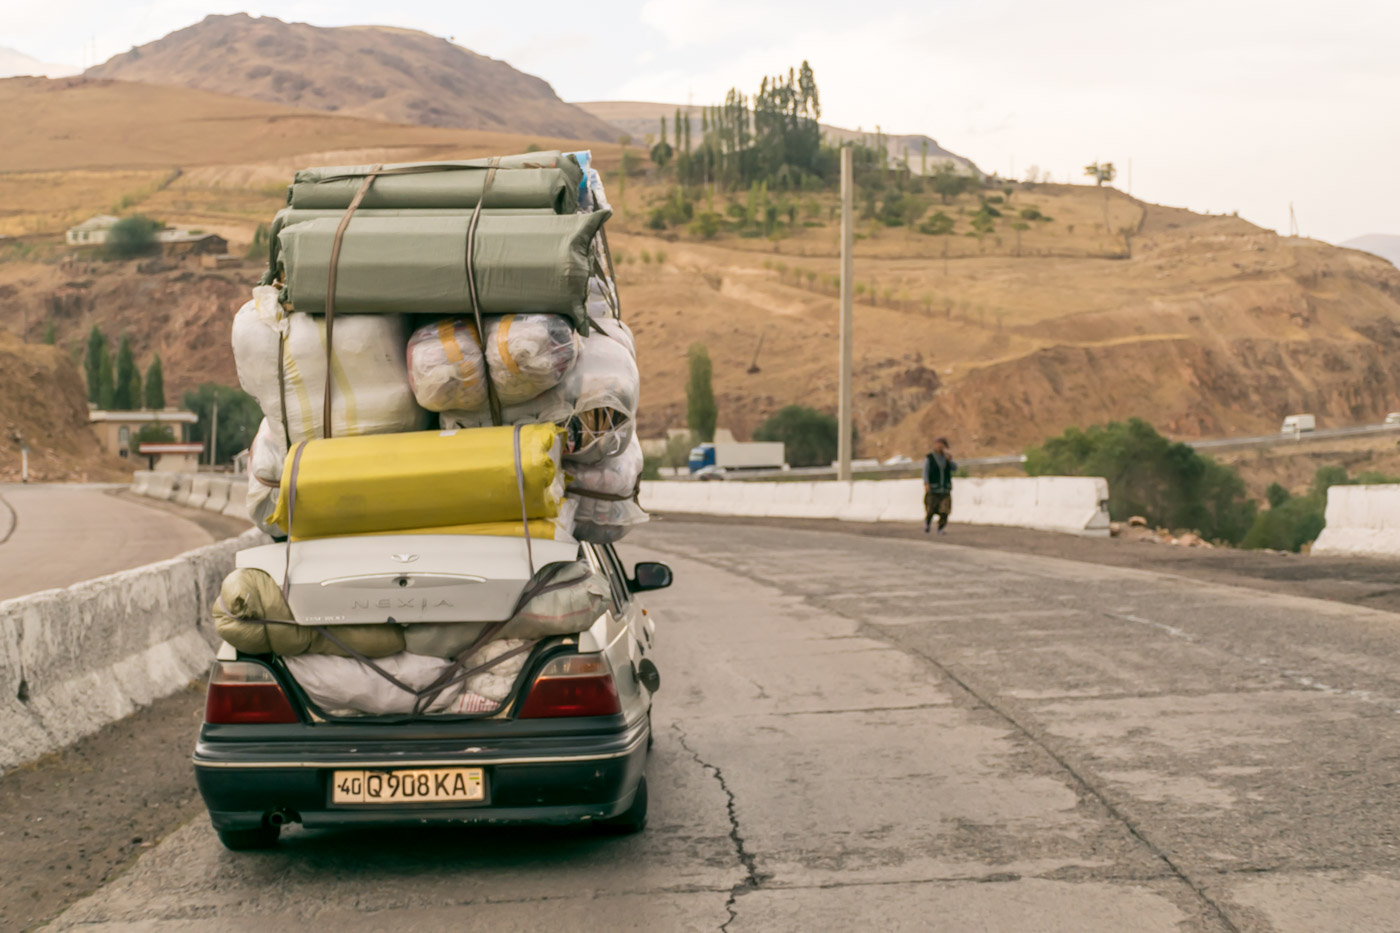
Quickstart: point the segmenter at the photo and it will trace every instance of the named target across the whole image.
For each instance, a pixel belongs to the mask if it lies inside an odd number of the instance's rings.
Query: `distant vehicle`
[[[1389,425],[1400,425],[1400,412],[1389,412],[1384,419],[1384,424]]]
[[[782,442],[705,443],[696,446],[689,454],[689,470],[693,475],[708,467],[713,467],[720,471],[759,469],[782,469],[785,465],[785,446]]]
[[[883,465],[898,465],[911,463],[914,461],[909,456],[901,454],[896,454],[883,461]]]
[[[1313,414],[1296,414],[1286,416],[1281,425],[1280,433],[1284,435],[1295,436],[1316,431],[1316,420]]]

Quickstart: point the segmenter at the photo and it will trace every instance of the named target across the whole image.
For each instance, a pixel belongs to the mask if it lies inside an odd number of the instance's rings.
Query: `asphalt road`
[[[669,559],[678,574],[675,588],[647,598],[658,620],[657,740],[649,768],[651,825],[643,836],[604,840],[577,833],[503,831],[291,832],[272,853],[226,853],[202,817],[176,830],[120,877],[62,914],[53,929],[172,931],[584,930],[671,931],[969,930],[1026,933],[1237,931],[1385,933],[1400,926],[1400,614],[1118,567],[842,532],[660,521],[642,529],[622,548],[626,559]],[[171,767],[184,766],[185,748],[170,748]]]
[[[77,484],[0,484],[0,600],[63,586],[160,560],[215,541],[214,536],[188,519],[170,511],[153,509],[129,498],[116,497],[111,491],[121,487]]]

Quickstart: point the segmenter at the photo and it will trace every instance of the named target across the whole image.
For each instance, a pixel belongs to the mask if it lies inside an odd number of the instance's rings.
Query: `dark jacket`
[[[926,457],[923,468],[923,480],[932,492],[947,494],[951,493],[953,476],[957,469],[956,463],[945,454],[943,466],[939,466],[934,454],[930,452]]]

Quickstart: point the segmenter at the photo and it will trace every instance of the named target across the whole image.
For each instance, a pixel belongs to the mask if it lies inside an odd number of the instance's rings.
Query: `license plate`
[[[373,804],[439,802],[476,802],[484,800],[483,770],[479,768],[443,768],[439,769],[338,770],[333,773],[332,804]]]

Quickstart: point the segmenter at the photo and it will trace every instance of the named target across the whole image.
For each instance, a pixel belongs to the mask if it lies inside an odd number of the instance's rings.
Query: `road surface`
[[[1400,614],[1141,571],[921,541],[767,527],[655,521],[621,548],[628,561],[658,556],[675,566],[677,585],[646,600],[657,617],[661,678],[650,766],[651,825],[642,836],[607,840],[574,833],[504,831],[290,832],[272,853],[226,853],[202,817],[173,832],[122,876],[66,911],[52,929],[92,931],[494,931],[561,930],[695,931],[954,930],[1072,933],[1396,931],[1400,913]],[[171,767],[182,767],[187,748],[170,748]]]
[[[212,534],[182,516],[110,494],[117,487],[81,484],[0,484],[0,600],[63,586],[171,557],[214,541]]]

